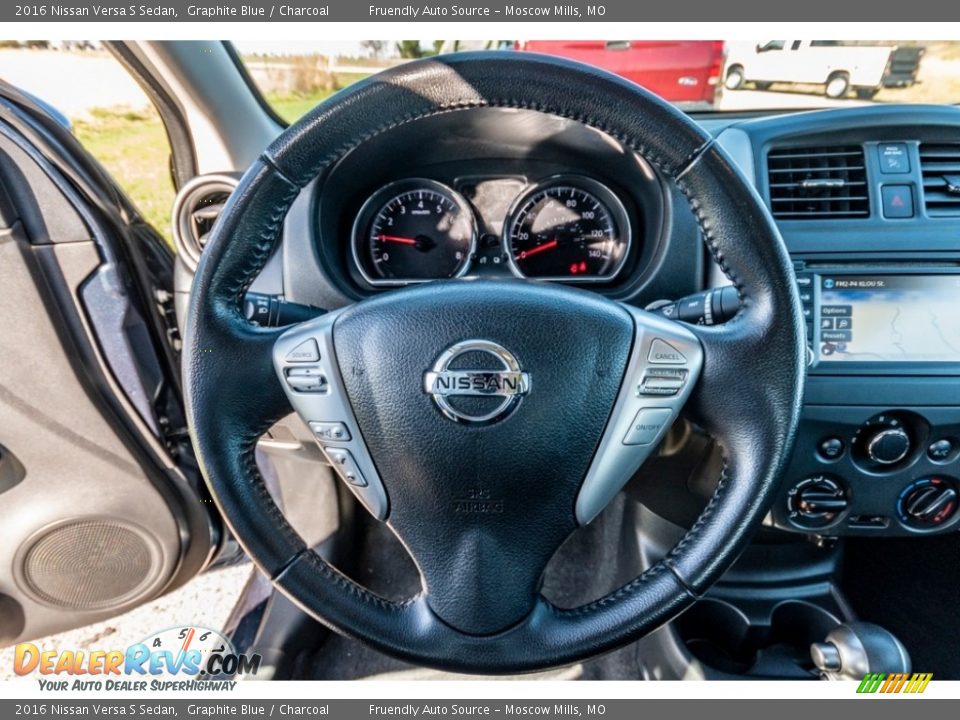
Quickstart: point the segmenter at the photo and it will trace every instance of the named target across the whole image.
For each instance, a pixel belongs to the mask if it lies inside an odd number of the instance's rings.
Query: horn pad
[[[616,400],[635,334],[632,317],[614,302],[575,289],[517,281],[456,281],[424,285],[396,291],[346,309],[334,324],[333,339],[340,372],[360,430],[390,498],[389,524],[407,547],[422,572],[431,608],[444,620],[462,631],[478,634],[494,633],[522,619],[532,606],[546,562],[575,527],[574,502]]]

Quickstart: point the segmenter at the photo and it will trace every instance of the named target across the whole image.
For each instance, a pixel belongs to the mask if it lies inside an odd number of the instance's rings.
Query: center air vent
[[[851,218],[869,216],[869,202],[863,148],[855,145],[839,146],[774,149],[770,151],[767,159],[771,210],[774,218],[795,220]]]
[[[933,217],[953,217],[960,216],[960,144],[929,144],[925,143],[920,145],[920,160],[923,179],[924,199],[927,215]]]
[[[173,233],[178,252],[183,260],[191,269],[195,269],[211,231],[227,200],[238,183],[236,179],[227,175],[203,175],[195,178],[183,186],[176,198],[173,210]]]

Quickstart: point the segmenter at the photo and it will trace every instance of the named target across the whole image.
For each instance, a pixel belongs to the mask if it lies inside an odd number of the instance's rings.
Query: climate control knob
[[[865,445],[867,455],[870,460],[880,465],[893,465],[904,459],[909,453],[911,449],[911,438],[903,428],[896,427],[881,430],[868,438]]]
[[[817,529],[831,524],[847,509],[849,502],[846,492],[839,482],[826,475],[817,475],[805,479],[796,484],[788,493],[788,511],[790,520],[795,524],[804,528]]]
[[[935,476],[917,480],[905,488],[899,497],[897,511],[901,521],[909,527],[917,529],[931,529],[939,526],[951,519],[957,510],[958,500],[958,493],[953,483],[944,478]]]

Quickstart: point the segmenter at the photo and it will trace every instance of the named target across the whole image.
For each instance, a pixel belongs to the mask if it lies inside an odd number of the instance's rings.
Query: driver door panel
[[[161,432],[172,416],[160,411],[157,398],[169,396],[170,383],[121,255],[113,254],[121,239],[94,209],[104,199],[92,197],[75,185],[64,182],[61,164],[77,161],[69,150],[53,157],[50,145],[30,142],[51,129],[0,120],[0,301],[4,329],[0,336],[0,539],[0,646],[97,622],[133,608],[185,582],[207,564],[219,538],[217,523],[201,505],[200,482],[190,475],[189,462],[175,462],[178,446]],[[97,325],[107,309],[118,322],[102,328]],[[106,279],[110,292],[97,294]]]

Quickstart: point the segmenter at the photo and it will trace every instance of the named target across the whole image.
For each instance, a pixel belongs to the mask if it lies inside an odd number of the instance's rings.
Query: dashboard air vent
[[[238,183],[237,179],[227,175],[200,175],[185,184],[178,194],[173,207],[173,234],[178,253],[183,260],[191,269],[195,269],[211,231],[227,200]]]
[[[948,144],[929,144],[925,143],[920,145],[920,160],[923,179],[924,201],[927,214],[932,217],[953,217],[960,216],[960,143]]]
[[[771,210],[774,218],[790,220],[852,218],[869,216],[869,202],[863,148],[855,145],[847,146],[836,146],[774,149],[770,151],[767,159]]]

